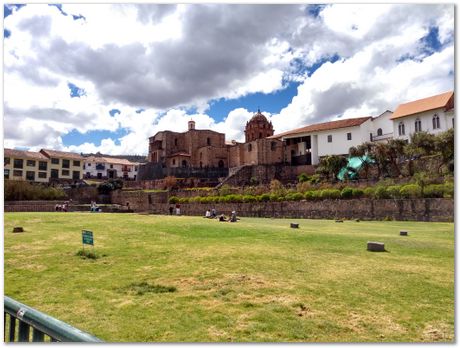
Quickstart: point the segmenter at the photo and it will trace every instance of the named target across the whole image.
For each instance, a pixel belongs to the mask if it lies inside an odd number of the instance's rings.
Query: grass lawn
[[[135,214],[47,213],[5,213],[4,254],[5,294],[107,341],[114,342],[180,342],[229,342],[294,342],[419,342],[452,341],[454,336],[454,223],[394,222],[369,222],[312,220],[245,218],[236,223],[224,223],[199,217],[142,215]],[[101,257],[95,260],[75,256],[81,248],[81,229],[94,231],[95,249]],[[388,252],[374,253],[366,251],[366,241],[383,241]],[[14,226],[24,226],[25,233],[11,233]],[[399,237],[399,229],[408,229],[409,237]],[[291,221],[300,223],[300,229],[288,228]]]

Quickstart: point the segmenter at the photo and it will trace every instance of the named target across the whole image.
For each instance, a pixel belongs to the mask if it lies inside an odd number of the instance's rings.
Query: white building
[[[373,119],[370,115],[366,117],[354,118],[315,124],[285,132],[277,135],[272,136],[272,138],[281,138],[286,143],[286,161],[294,165],[299,164],[318,165],[320,157],[328,155],[346,155],[351,147],[357,146],[371,140],[371,133],[375,133]],[[388,114],[375,123],[380,127],[383,127],[384,120],[389,118]],[[387,121],[391,126],[391,121]],[[386,124],[385,129],[389,129]]]
[[[139,163],[130,162],[129,160],[117,158],[107,157],[90,156],[85,158],[84,163],[84,168],[85,178],[110,179],[121,178],[127,180],[135,180],[137,177]]]
[[[393,123],[391,119],[393,112],[387,110],[376,117],[372,117],[372,135],[369,140],[375,142],[385,142],[393,138]]]
[[[445,93],[406,103],[399,105],[391,117],[393,124],[393,135],[395,139],[410,140],[410,136],[415,133],[421,131],[426,131],[433,134],[437,134],[454,127],[454,92],[450,91]]]

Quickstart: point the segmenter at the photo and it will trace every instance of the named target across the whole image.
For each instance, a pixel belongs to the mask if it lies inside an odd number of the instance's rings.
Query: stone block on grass
[[[400,236],[408,236],[408,231],[405,230],[401,230],[400,232]]]
[[[381,252],[385,251],[385,247],[384,243],[378,242],[367,242],[367,250],[370,251]]]
[[[14,227],[13,229],[13,233],[19,233],[24,232],[24,231],[23,227]]]
[[[299,224],[297,223],[290,223],[290,227],[293,228],[299,228]]]

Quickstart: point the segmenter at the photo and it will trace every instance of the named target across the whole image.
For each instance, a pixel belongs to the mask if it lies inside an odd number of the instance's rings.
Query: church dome
[[[255,121],[264,122],[268,123],[268,121],[265,115],[262,114],[259,109],[257,113],[251,118],[249,122]]]
[[[266,117],[260,111],[258,108],[258,112],[246,123],[245,134],[245,141],[248,142],[253,141],[259,139],[265,138],[274,134],[273,127],[272,123],[268,121]]]

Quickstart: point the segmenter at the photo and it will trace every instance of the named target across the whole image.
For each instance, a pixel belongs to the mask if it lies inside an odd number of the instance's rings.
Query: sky
[[[273,124],[276,133],[315,123],[350,117],[377,116],[387,110],[394,110],[398,104],[454,89],[454,4],[277,4],[126,4],[33,4],[4,6],[4,66],[4,147],[36,151],[43,148],[85,153],[98,152],[114,155],[148,154],[148,138],[162,130],[187,131],[187,120],[194,119],[197,129],[211,129],[226,134],[226,140],[244,141],[244,125],[259,109]]]

